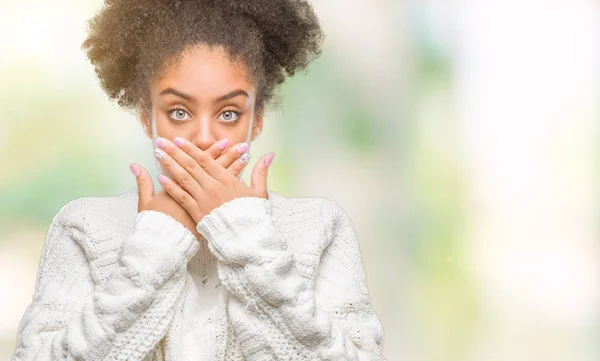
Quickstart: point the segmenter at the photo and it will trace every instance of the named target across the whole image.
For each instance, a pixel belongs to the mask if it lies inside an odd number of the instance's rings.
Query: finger
[[[239,143],[231,147],[221,154],[216,160],[226,169],[242,155],[248,151],[249,147],[248,143],[242,142],[244,143]]]
[[[244,168],[248,164],[249,158],[244,161],[243,154],[247,153],[249,148],[248,144],[244,142],[231,147],[216,160],[225,168],[235,175],[238,175]]]
[[[227,169],[229,172],[237,176],[238,176],[247,165],[249,163],[245,162],[241,162],[239,158],[238,160],[234,161]]]
[[[211,158],[216,159],[227,151],[226,149],[229,144],[229,139],[225,138],[213,143],[207,150],[203,151],[208,154]],[[190,144],[192,144],[193,145],[194,144],[190,142]]]
[[[209,154],[197,147],[189,141],[179,137],[174,138],[174,144],[165,139],[165,151],[170,154],[173,154],[175,159],[179,161],[179,157],[186,160],[183,165],[185,169],[191,168],[195,169],[199,178],[198,181],[204,188],[203,182],[211,183],[211,180],[205,180],[207,175],[219,181],[226,179],[228,175],[226,170],[215,161]],[[196,161],[191,163],[190,158]],[[196,168],[193,164],[201,166]]]
[[[154,190],[154,186],[150,175],[147,170],[143,167],[139,165],[133,163],[130,164],[130,168],[136,179],[138,190],[138,213],[145,209],[145,205],[149,203],[155,195]]]
[[[199,221],[200,213],[197,200],[188,193],[175,182],[167,177],[163,175],[159,175],[158,178],[159,182],[166,191],[171,197],[174,200],[192,217],[197,224]]]
[[[161,147],[155,149],[155,156],[160,163],[167,169],[171,176],[173,181],[175,181],[193,197],[196,198],[200,196],[203,188],[208,186],[211,179],[197,163],[196,161],[173,144],[162,138],[157,138],[157,146]]]
[[[246,143],[239,143],[228,148],[229,142],[227,138],[225,138],[217,142],[216,142],[208,149],[204,151],[206,153],[214,159],[216,159],[217,163],[234,175],[238,176],[248,163],[249,159],[245,162],[240,160],[240,156],[247,151],[248,146],[241,146]],[[190,146],[196,146],[189,141],[187,145],[185,141],[180,148],[188,153],[186,149]]]
[[[255,165],[253,171],[251,175],[251,188],[257,192],[261,197],[268,199],[267,185],[267,181],[268,169],[272,162],[275,154],[272,152],[267,155],[262,157]]]

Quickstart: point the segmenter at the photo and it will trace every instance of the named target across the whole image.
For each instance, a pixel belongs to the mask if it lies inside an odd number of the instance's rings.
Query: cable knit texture
[[[384,360],[383,351],[384,336],[380,321],[372,307],[357,239],[349,216],[338,204],[326,198],[288,198],[268,189],[269,199],[253,197],[236,198],[215,209],[198,223],[197,230],[203,237],[199,240],[180,223],[169,216],[155,211],[137,212],[137,188],[118,196],[79,198],[62,207],[51,223],[41,255],[34,295],[19,325],[17,343],[12,360],[178,360],[210,361],[315,360]]]

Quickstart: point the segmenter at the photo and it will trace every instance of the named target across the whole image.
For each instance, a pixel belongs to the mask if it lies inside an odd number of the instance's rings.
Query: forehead
[[[198,46],[186,51],[177,63],[165,69],[159,78],[153,84],[153,90],[159,92],[166,87],[172,87],[195,96],[199,98],[225,94],[233,90],[242,89],[251,92],[255,86],[243,62],[233,62],[222,47],[214,47]]]

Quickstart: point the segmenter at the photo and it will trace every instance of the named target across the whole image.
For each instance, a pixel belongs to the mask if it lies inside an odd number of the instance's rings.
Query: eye
[[[220,114],[219,119],[221,119],[225,121],[226,122],[234,122],[238,119],[239,115],[239,112],[231,110],[227,110]]]
[[[170,111],[169,114],[172,119],[180,121],[184,121],[190,118],[189,114],[186,111],[182,109],[174,109]]]

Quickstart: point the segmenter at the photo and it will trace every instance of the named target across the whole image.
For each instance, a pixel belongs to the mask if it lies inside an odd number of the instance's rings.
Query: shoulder
[[[297,256],[295,260],[301,264],[300,268],[312,270],[317,273],[309,273],[311,277],[321,279],[335,280],[337,287],[344,285],[340,289],[346,290],[355,289],[363,294],[367,294],[366,288],[358,285],[363,285],[365,281],[365,276],[360,247],[353,223],[349,214],[337,201],[324,197],[313,197],[309,198],[290,198],[289,210],[278,224],[279,230],[283,229],[290,249]]]
[[[329,198],[323,197],[284,197],[277,194],[277,198],[273,201],[273,214],[280,229],[304,238],[309,236],[319,238],[319,243],[322,250],[328,246],[335,237],[353,230],[353,224],[347,211],[337,202]]]
[[[119,195],[94,197],[82,197],[73,200],[64,205],[53,219],[45,244],[46,250],[45,254],[50,254],[57,251],[64,253],[82,253],[86,261],[91,265],[92,278],[97,281],[102,280],[106,273],[108,265],[115,264],[123,239],[132,233],[137,213],[137,189],[130,190]]]
[[[85,233],[91,232],[101,227],[123,227],[127,228],[132,226],[137,214],[137,189],[131,189],[118,195],[90,197],[83,197],[71,200],[61,208],[55,216],[52,222],[68,228],[74,228]]]
[[[322,224],[332,229],[337,227],[342,223],[346,223],[351,222],[348,212],[337,202],[329,198],[323,197],[289,197],[287,200],[287,206],[283,213],[289,215],[287,216],[293,215],[311,218],[318,218]]]
[[[120,239],[119,235],[123,233],[124,226],[123,217],[130,217],[131,200],[132,192],[130,191],[117,196],[95,197],[84,197],[71,200],[61,207],[52,220],[45,238],[38,274],[38,287],[43,287],[53,277],[59,267],[75,271],[75,265],[94,262],[103,254],[111,254],[119,248]],[[137,209],[137,194],[136,192],[133,206]]]
[[[83,197],[72,200],[60,208],[52,222],[46,241],[48,247],[53,248],[52,244],[60,244],[64,246],[68,244],[75,245],[82,250],[89,261],[100,258],[104,255],[112,254],[118,251],[122,240],[132,232],[137,214],[137,188],[134,191],[130,190],[119,195],[92,197]],[[64,243],[65,239],[71,239],[72,242]]]

